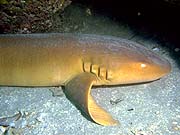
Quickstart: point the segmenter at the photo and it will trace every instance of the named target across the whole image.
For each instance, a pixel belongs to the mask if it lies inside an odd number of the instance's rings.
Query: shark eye
[[[145,68],[147,65],[144,63],[142,63],[140,64],[141,68]]]

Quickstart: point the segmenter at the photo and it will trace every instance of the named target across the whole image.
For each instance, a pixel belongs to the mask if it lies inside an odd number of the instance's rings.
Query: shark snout
[[[171,66],[170,62],[166,59],[159,56],[155,54],[153,55],[151,55],[150,58],[154,65],[156,65],[158,71],[160,76],[161,77],[167,74],[171,71]]]

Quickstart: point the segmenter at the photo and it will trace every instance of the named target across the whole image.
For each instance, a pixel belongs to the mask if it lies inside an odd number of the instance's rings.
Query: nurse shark
[[[119,123],[117,120],[113,119],[113,117],[99,105],[96,103],[91,95],[91,86],[111,85],[109,86],[115,85],[141,83],[148,82],[156,80],[164,76],[170,72],[171,68],[170,63],[165,59],[159,56],[153,52],[137,43],[124,39],[111,36],[106,36],[82,34],[77,34],[49,33],[47,34],[16,34],[0,35],[0,85],[7,86],[30,86],[34,87],[47,86],[64,86],[65,90],[64,91],[67,97],[84,113],[93,121],[101,125],[115,125]]]

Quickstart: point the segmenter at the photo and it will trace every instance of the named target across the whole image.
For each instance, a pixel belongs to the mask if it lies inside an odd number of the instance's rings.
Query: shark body
[[[101,85],[114,85],[138,83],[153,81],[158,79],[170,72],[171,68],[170,64],[166,59],[162,58],[156,54],[142,46],[134,42],[116,37],[92,35],[80,34],[62,34],[58,33],[56,34],[33,34],[1,35],[0,38],[0,85],[11,86],[65,86],[65,93],[70,100],[72,101],[95,122],[102,125],[115,125],[119,122],[113,119],[110,114],[98,105],[96,103],[90,93],[91,87]]]

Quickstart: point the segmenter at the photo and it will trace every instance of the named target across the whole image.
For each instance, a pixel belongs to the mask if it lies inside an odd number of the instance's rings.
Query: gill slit
[[[84,72],[86,72],[91,73],[96,75],[97,79],[103,81],[107,82],[112,81],[107,77],[109,77],[108,72],[108,71],[105,67],[105,74],[103,71],[100,71],[104,68],[99,66],[98,67],[97,72],[95,71],[93,71],[93,64],[90,62],[84,62],[82,59],[82,67]],[[102,74],[106,75],[104,76],[102,75],[101,77],[101,72],[102,72]]]

